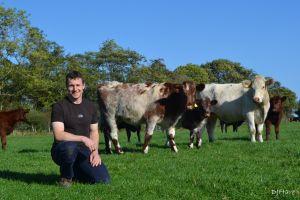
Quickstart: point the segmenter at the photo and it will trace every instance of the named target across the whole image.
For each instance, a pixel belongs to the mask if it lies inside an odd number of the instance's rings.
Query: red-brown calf
[[[275,96],[270,99],[270,109],[269,109],[267,117],[265,121],[266,129],[266,140],[269,140],[270,138],[271,127],[273,124],[275,128],[276,138],[277,139],[279,139],[279,132],[280,124],[283,114],[283,103],[286,99],[286,97],[285,96],[281,97],[279,96]]]
[[[2,145],[2,149],[5,150],[7,145],[6,136],[13,132],[14,126],[17,122],[24,121],[26,121],[26,113],[30,112],[29,111],[28,109],[19,108],[19,109],[7,111],[1,111],[0,114],[0,132]]]

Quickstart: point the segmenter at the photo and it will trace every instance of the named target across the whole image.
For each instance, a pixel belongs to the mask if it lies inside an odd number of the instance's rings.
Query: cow
[[[127,141],[130,142],[131,136],[131,132],[136,132],[136,134],[137,132],[138,142],[141,143],[140,133],[141,129],[141,125],[140,124],[136,125],[132,125],[127,123],[123,121],[117,123],[118,130],[125,129],[126,131],[127,137]]]
[[[279,135],[280,123],[283,116],[283,102],[288,98],[285,96],[281,97],[279,96],[275,96],[270,99],[270,108],[268,112],[267,117],[265,121],[266,131],[266,140],[268,141],[270,138],[271,126],[274,125],[275,129],[276,136],[276,140],[279,139]]]
[[[26,114],[30,111],[27,109],[20,108],[18,109],[7,111],[1,111],[0,114],[0,132],[1,136],[2,150],[6,150],[7,144],[6,136],[12,133],[14,129],[15,124],[22,121],[25,122],[27,121],[26,116]]]
[[[129,124],[123,121],[117,121],[117,126],[118,130],[125,129],[126,131],[127,137],[127,141],[130,142],[131,134],[131,132],[137,132],[138,141],[139,145],[141,142],[140,133],[141,129],[141,125],[139,124],[135,125]],[[109,134],[107,134],[107,133],[110,133],[110,127],[106,124],[108,123],[102,120],[106,120],[105,119],[103,116],[102,118],[100,127],[102,132],[106,133],[106,134],[104,134],[105,144],[105,149],[107,154],[112,154],[111,147],[111,141],[109,138]]]
[[[227,127],[232,125],[233,127],[233,132],[237,132],[239,126],[241,126],[244,122],[245,121],[240,121],[229,123],[223,122],[225,121],[220,120],[220,125],[222,134],[224,131],[227,133]]]
[[[206,126],[210,142],[214,141],[214,131],[217,119],[218,118],[223,121],[227,123],[231,123],[241,121],[245,121],[249,127],[250,137],[252,142],[256,142],[256,138],[259,142],[263,142],[262,133],[264,122],[267,116],[268,111],[270,106],[269,97],[267,86],[273,83],[273,80],[271,79],[266,80],[263,76],[257,75],[251,80],[245,80],[240,83],[230,84],[217,84],[213,83],[211,84],[206,84],[204,90],[196,93],[196,98],[203,98],[208,97],[211,99],[217,99],[218,103],[212,107],[212,114],[207,120]]]
[[[197,107],[191,110],[187,110],[183,115],[181,119],[181,126],[186,129],[190,130],[190,134],[189,147],[193,149],[193,143],[195,135],[197,136],[196,141],[196,147],[198,148],[200,147],[202,143],[202,139],[201,130],[205,124],[206,120],[210,115],[211,111],[211,106],[215,105],[217,104],[217,100],[212,100],[212,101],[207,97],[204,99],[196,100]]]
[[[116,121],[121,119],[127,123],[135,125],[145,122],[146,124],[146,128],[144,142],[142,149],[144,153],[148,153],[149,145],[155,126],[159,123],[164,129],[168,130],[171,149],[176,152],[178,151],[174,140],[175,134],[175,126],[186,109],[192,109],[195,103],[195,96],[196,90],[203,90],[205,86],[204,84],[197,85],[193,82],[189,81],[183,82],[182,84],[162,83],[144,83],[132,84],[113,81],[99,85],[98,88],[98,99],[101,116],[105,118],[106,126],[108,126],[110,131],[109,133],[104,133],[111,139],[117,153],[122,154],[123,152],[118,140],[118,130]]]

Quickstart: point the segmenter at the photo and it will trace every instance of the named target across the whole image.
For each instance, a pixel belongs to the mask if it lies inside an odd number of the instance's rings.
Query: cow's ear
[[[265,81],[266,86],[268,86],[274,83],[274,80],[273,79],[269,79]]]
[[[287,98],[288,97],[285,96],[281,97],[281,101],[284,102]]]
[[[246,80],[242,81],[242,83],[243,87],[248,88],[250,88],[252,83],[250,80]]]
[[[200,92],[204,90],[205,86],[205,84],[201,83],[202,84],[197,84],[196,87],[196,91],[199,91]]]
[[[215,105],[219,102],[218,101],[214,99],[214,100],[211,101],[211,105]]]

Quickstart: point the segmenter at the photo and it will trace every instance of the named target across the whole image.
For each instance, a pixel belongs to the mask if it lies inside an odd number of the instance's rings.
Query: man
[[[99,139],[97,111],[93,103],[84,98],[83,99],[83,94],[85,86],[84,80],[81,74],[76,71],[71,71],[66,77],[66,83],[68,94],[64,99],[54,104],[52,109],[51,120],[54,136],[54,142],[51,151],[51,155],[54,162],[60,166],[60,172],[61,178],[59,184],[64,187],[70,187],[73,179],[83,182],[94,183],[109,183],[110,179],[106,166],[102,162],[98,150]]]

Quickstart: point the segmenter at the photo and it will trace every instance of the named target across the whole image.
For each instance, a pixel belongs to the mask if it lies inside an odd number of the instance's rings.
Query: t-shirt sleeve
[[[99,123],[98,122],[99,120],[97,110],[95,105],[93,103],[92,106],[92,117],[91,124]]]
[[[63,110],[60,104],[56,103],[52,106],[51,121],[52,122],[64,122],[64,115]]]

